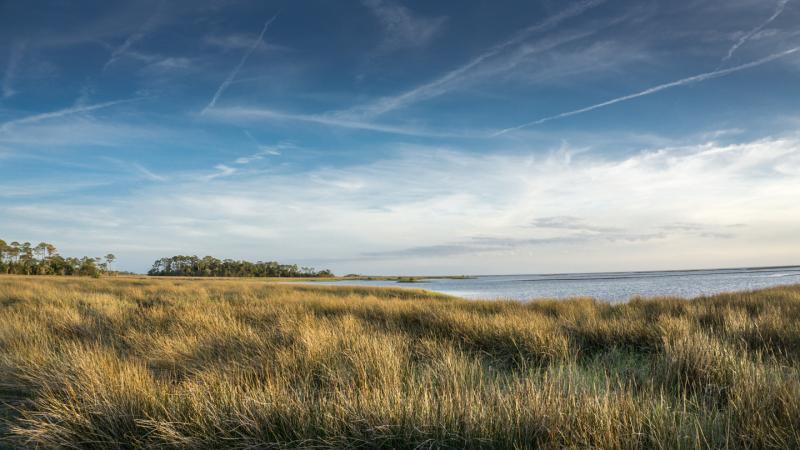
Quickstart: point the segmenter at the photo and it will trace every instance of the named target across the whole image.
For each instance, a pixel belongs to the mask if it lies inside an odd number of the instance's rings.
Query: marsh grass
[[[615,306],[587,299],[530,302],[467,301],[415,290],[283,285],[250,280],[8,278],[0,278],[0,447],[161,448],[341,447],[390,448],[563,448],[798,448],[800,442],[800,287],[795,286],[693,299],[639,299]]]

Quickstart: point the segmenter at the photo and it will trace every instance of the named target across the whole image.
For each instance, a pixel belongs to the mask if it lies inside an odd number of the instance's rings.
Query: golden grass
[[[0,447],[165,448],[339,447],[430,448],[559,448],[563,447],[624,448],[800,448],[800,285],[691,300],[669,299],[636,300],[618,307],[587,299],[527,303],[461,300],[414,290],[286,285],[251,280],[140,279],[89,279],[0,276]]]

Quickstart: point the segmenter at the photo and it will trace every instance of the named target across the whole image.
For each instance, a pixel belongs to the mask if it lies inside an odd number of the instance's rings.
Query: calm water
[[[385,286],[424,289],[472,299],[508,299],[527,300],[537,298],[562,298],[580,296],[588,296],[614,302],[626,301],[633,296],[670,296],[691,297],[722,292],[755,289],[778,285],[800,283],[800,266],[796,267],[741,269],[726,269],[687,271],[595,273],[532,275],[482,276],[472,279],[432,279],[417,283],[398,283],[394,281],[343,281],[318,283],[335,285]]]

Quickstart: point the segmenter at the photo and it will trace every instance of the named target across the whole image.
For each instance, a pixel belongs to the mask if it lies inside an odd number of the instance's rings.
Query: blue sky
[[[348,272],[427,274],[559,272],[797,264],[800,247],[800,82],[800,0],[639,1],[273,1],[0,1],[0,236],[6,240],[51,241],[68,255],[116,253],[120,270],[145,271],[155,258],[179,253],[283,261]]]

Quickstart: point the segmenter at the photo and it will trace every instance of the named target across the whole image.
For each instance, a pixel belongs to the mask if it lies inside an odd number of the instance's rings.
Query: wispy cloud
[[[149,169],[138,163],[132,163],[131,167],[141,175],[148,179],[152,181],[158,181],[160,182],[167,181],[167,177],[160,175],[155,173]]]
[[[266,21],[256,40],[253,41],[251,45],[243,55],[239,62],[230,73],[218,88],[208,105],[203,109],[202,113],[206,113],[209,109],[214,107],[219,98],[233,81],[249,58],[263,40],[265,34],[269,27],[277,17],[277,14]]]
[[[520,249],[529,249],[533,247],[543,250],[539,247],[562,248],[573,246],[577,244],[586,245],[593,243],[640,243],[655,240],[663,240],[669,238],[668,234],[661,232],[644,233],[626,232],[618,232],[604,234],[582,233],[553,237],[537,238],[539,237],[521,238],[495,237],[483,236],[456,242],[376,252],[364,252],[361,256],[368,258],[386,259],[429,257],[438,258],[463,255],[482,255],[488,253],[514,252]]]
[[[54,195],[62,196],[65,194],[74,195],[80,191],[94,189],[110,185],[111,183],[104,181],[82,181],[78,182],[60,179],[55,182],[47,183],[42,180],[36,180],[36,183],[17,184],[19,183],[0,184],[0,198],[22,198],[35,199],[35,201],[41,201],[43,197]],[[4,207],[4,213],[12,208]]]
[[[89,163],[91,158],[78,157],[91,149],[106,148],[108,154],[123,154],[110,149],[132,148],[138,153],[154,149],[157,151],[167,146],[174,148],[202,148],[210,143],[199,128],[187,136],[186,131],[164,121],[146,120],[139,111],[135,115],[137,120],[131,120],[134,115],[123,104],[115,108],[123,108],[127,111],[122,118],[115,117],[111,112],[99,114],[103,111],[96,111],[68,114],[43,120],[13,125],[5,129],[0,129],[0,147],[4,146],[15,149],[17,153],[32,156],[59,155],[58,164],[74,164],[76,169],[82,164]]]
[[[208,35],[203,38],[203,42],[207,45],[221,49],[224,51],[245,50],[250,49],[253,45],[253,39],[252,35],[242,34],[228,34],[226,35]],[[287,51],[291,50],[289,47],[272,43],[268,43],[262,40],[256,42],[256,50]]]
[[[583,219],[572,216],[556,216],[554,217],[543,217],[535,219],[530,226],[534,228],[540,228],[562,230],[573,230],[597,233],[605,233],[619,231],[619,229],[614,227],[602,226],[586,223]]]
[[[154,29],[155,29],[158,24],[164,4],[163,0],[159,2],[159,3],[155,11],[135,32],[128,36],[122,44],[112,50],[110,57],[104,65],[102,70],[105,71],[128,53],[131,47],[143,38]]]
[[[659,228],[670,233],[677,232],[688,234],[693,234],[701,237],[716,238],[732,238],[736,235],[730,231],[734,229],[740,229],[746,227],[744,224],[738,223],[727,225],[710,225],[692,222],[676,222],[660,226]]]
[[[206,115],[213,118],[230,121],[291,121],[315,124],[327,126],[402,135],[429,137],[469,137],[471,133],[455,133],[435,131],[413,126],[399,126],[342,118],[331,115],[297,114],[289,113],[262,108],[253,108],[231,107],[229,108],[214,108],[207,111]],[[475,133],[471,134],[475,137],[486,136]]]
[[[20,61],[22,58],[26,46],[24,42],[20,43],[17,43],[11,46],[11,48],[2,83],[2,98],[9,98],[13,96],[17,93],[13,85],[16,78],[19,67]]]
[[[439,244],[427,245],[391,250],[368,252],[363,252],[360,257],[370,259],[398,259],[428,257],[439,258],[464,255],[472,255],[501,252],[522,247],[533,247],[572,244],[584,240],[578,237],[525,238],[505,238],[475,237],[470,239],[454,242]]]
[[[279,151],[272,148],[267,148],[256,153],[250,155],[237,158],[234,162],[237,164],[244,165],[250,164],[256,161],[259,161],[269,156],[278,156],[281,154]]]
[[[678,223],[655,227],[636,227],[639,231],[613,227],[604,227],[588,225],[582,219],[569,216],[561,216],[537,219],[533,224],[534,228],[555,229],[566,233],[549,237],[511,237],[477,236],[462,241],[376,252],[365,252],[361,255],[368,258],[387,259],[425,257],[433,257],[440,258],[450,256],[504,252],[533,247],[567,247],[579,244],[583,246],[595,244],[616,243],[641,244],[650,241],[697,237],[705,239],[735,239],[735,234],[730,232],[731,226],[727,226]]]
[[[721,64],[731,59],[736,51],[749,40],[780,16],[783,12],[789,0],[778,0],[775,11],[773,13],[769,18],[754,28],[742,35],[729,49],[727,53],[723,58]]]
[[[87,105],[81,105],[45,113],[36,114],[8,121],[0,125],[0,133],[9,131],[12,128],[19,125],[25,125],[76,114],[89,112],[106,108],[122,104],[134,102],[143,100],[145,98],[139,97],[137,98],[112,101]]]
[[[597,38],[591,39],[600,29],[586,29],[578,32],[562,34],[558,40],[542,40],[535,45],[526,45],[505,58],[502,64],[494,64],[482,70],[476,71],[476,75],[481,75],[498,83],[506,81],[517,82],[542,88],[551,86],[570,87],[582,84],[576,78],[584,76],[593,80],[600,80],[607,76],[625,72],[625,66],[630,68],[659,63],[652,50],[646,49],[646,43]],[[581,42],[575,47],[565,44]],[[604,28],[613,29],[612,25]]]
[[[737,72],[759,66],[796,53],[800,51],[800,47],[796,47],[791,49],[771,55],[761,59],[737,66],[705,73],[663,84],[632,94],[620,97],[583,108],[547,117],[513,127],[507,128],[494,133],[493,136],[499,136],[509,132],[559,119],[577,115],[599,109],[619,103],[657,93],[668,89],[700,82],[721,77]]]
[[[143,72],[152,75],[162,75],[177,72],[182,72],[193,68],[194,63],[193,59],[186,57],[163,57],[165,58],[156,59],[141,70]]]
[[[232,175],[237,172],[237,169],[223,164],[219,164],[213,167],[217,171],[211,174],[204,177],[205,180],[212,180],[217,178],[226,177]]]
[[[445,21],[445,17],[433,18],[418,17],[407,8],[391,0],[362,0],[363,4],[378,18],[384,30],[385,38],[381,48],[386,51],[424,46],[438,33]]]
[[[142,178],[151,181],[163,182],[168,181],[167,177],[157,174],[138,162],[132,162],[108,156],[103,156],[101,159],[112,163],[126,172],[134,174],[138,178]]]
[[[245,165],[272,156],[280,156],[283,150],[294,148],[294,145],[289,143],[283,142],[270,146],[261,144],[248,130],[244,130],[244,134],[248,137],[248,139],[254,143],[259,151],[248,156],[239,157],[235,161],[236,164]]]
[[[539,23],[527,27],[517,32],[511,38],[492,47],[475,57],[465,64],[429,82],[425,83],[398,95],[383,98],[371,104],[356,107],[346,111],[342,111],[339,115],[348,116],[359,115],[365,117],[370,117],[386,113],[393,110],[404,107],[419,101],[429,99],[447,92],[450,88],[474,69],[490,59],[513,47],[522,43],[532,35],[553,29],[566,20],[578,16],[591,9],[603,4],[606,0],[585,0],[550,17]]]

